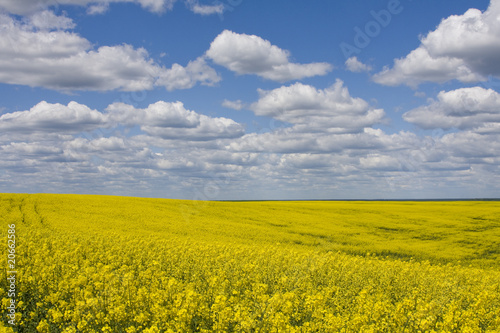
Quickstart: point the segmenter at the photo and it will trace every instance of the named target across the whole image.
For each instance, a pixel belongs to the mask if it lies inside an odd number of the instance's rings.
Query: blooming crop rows
[[[330,249],[325,242],[328,232],[306,219],[308,215],[302,212],[303,225],[265,225],[261,218],[238,225],[248,234],[226,221],[245,217],[245,213],[235,215],[214,203],[196,210],[191,206],[189,218],[183,211],[186,202],[145,199],[43,195],[0,195],[0,220],[5,231],[8,224],[16,223],[18,272],[16,326],[9,325],[4,315],[2,324],[5,332],[309,332],[500,332],[500,270],[477,242],[477,258],[470,258],[469,262],[452,262],[446,253],[448,264],[429,257],[403,260],[395,255],[366,254],[368,244],[360,240],[359,253],[354,253],[356,242],[349,238],[349,251],[335,250],[335,241]],[[3,310],[8,305],[6,270],[2,270],[0,283]],[[311,234],[324,232],[317,243],[308,243],[310,234],[297,239],[297,230],[307,230]],[[496,235],[494,215],[497,208],[493,207],[489,216],[490,234]],[[424,249],[433,240],[420,240]],[[290,227],[289,240],[282,230]],[[3,236],[1,244],[6,249],[7,238]],[[372,240],[373,247],[380,248],[376,241]],[[486,258],[482,268],[480,255]],[[456,249],[457,257],[465,253]]]

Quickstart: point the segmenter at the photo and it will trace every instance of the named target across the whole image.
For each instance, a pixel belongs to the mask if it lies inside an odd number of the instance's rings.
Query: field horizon
[[[341,202],[344,201],[348,202],[357,201],[378,202],[376,201],[387,202],[385,201],[394,202],[400,201],[403,202],[409,201],[424,202],[456,201],[500,201],[500,197],[478,197],[452,198],[454,197],[446,198],[437,198],[433,197],[425,198],[376,198],[372,199],[368,198],[334,198],[314,199],[310,198],[292,199],[271,199],[269,198],[263,199],[209,199],[205,200],[189,199],[169,197],[149,196],[137,196],[131,195],[109,194],[81,193],[66,193],[44,192],[35,192],[31,193],[25,192],[3,192],[5,193],[0,193],[0,195],[20,194],[21,195],[59,195],[92,196],[115,197],[147,199],[173,200],[190,201],[201,201],[224,202],[269,202],[312,201],[337,201]]]

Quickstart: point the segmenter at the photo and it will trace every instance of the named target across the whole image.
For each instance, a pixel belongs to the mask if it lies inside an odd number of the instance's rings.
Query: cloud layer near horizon
[[[424,128],[442,128],[457,127],[463,130],[437,136],[420,136],[403,131],[391,135],[373,127],[383,120],[384,111],[372,107],[364,100],[352,96],[340,80],[324,91],[299,83],[269,91],[260,91],[260,98],[249,107],[256,113],[286,124],[258,133],[246,133],[243,125],[227,118],[206,116],[185,108],[181,102],[159,101],[142,109],[123,103],[111,103],[105,110],[99,111],[73,101],[66,105],[41,102],[27,110],[3,114],[0,118],[0,154],[4,157],[0,164],[4,172],[0,177],[0,184],[7,185],[15,175],[21,173],[25,182],[36,179],[39,189],[52,190],[90,182],[97,192],[105,188],[126,194],[128,180],[139,179],[141,184],[135,190],[145,194],[161,184],[170,188],[197,187],[204,191],[208,185],[232,194],[255,189],[299,188],[307,185],[324,192],[344,187],[360,190],[369,179],[379,185],[381,192],[369,194],[365,197],[390,194],[390,189],[422,189],[437,181],[448,186],[458,179],[470,186],[477,186],[498,173],[499,158],[495,152],[500,148],[500,133],[498,125],[498,93],[478,87],[439,93],[438,99],[404,114],[406,120]],[[205,194],[205,199],[214,199],[218,194]]]

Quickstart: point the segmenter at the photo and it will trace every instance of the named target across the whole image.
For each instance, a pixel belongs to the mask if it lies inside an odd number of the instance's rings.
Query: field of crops
[[[0,332],[353,332],[500,332],[500,202],[204,202],[100,196],[0,194],[0,211],[2,267],[7,267],[8,227],[15,223],[16,287],[16,326],[9,325],[6,308],[9,304],[7,269],[1,270],[0,283],[3,317]]]

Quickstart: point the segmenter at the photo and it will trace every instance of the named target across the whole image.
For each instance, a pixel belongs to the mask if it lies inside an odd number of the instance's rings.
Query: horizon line
[[[0,194],[41,194],[64,195],[78,195],[101,196],[129,197],[157,199],[178,200],[216,202],[255,202],[278,201],[426,201],[430,202],[443,201],[500,201],[500,197],[494,198],[437,198],[403,198],[399,199],[395,198],[378,198],[374,199],[360,198],[324,199],[310,199],[306,198],[298,199],[214,199],[210,200],[188,199],[184,199],[164,197],[160,197],[129,195],[103,194],[89,193],[62,193],[40,192],[33,193],[5,192],[0,192]]]

